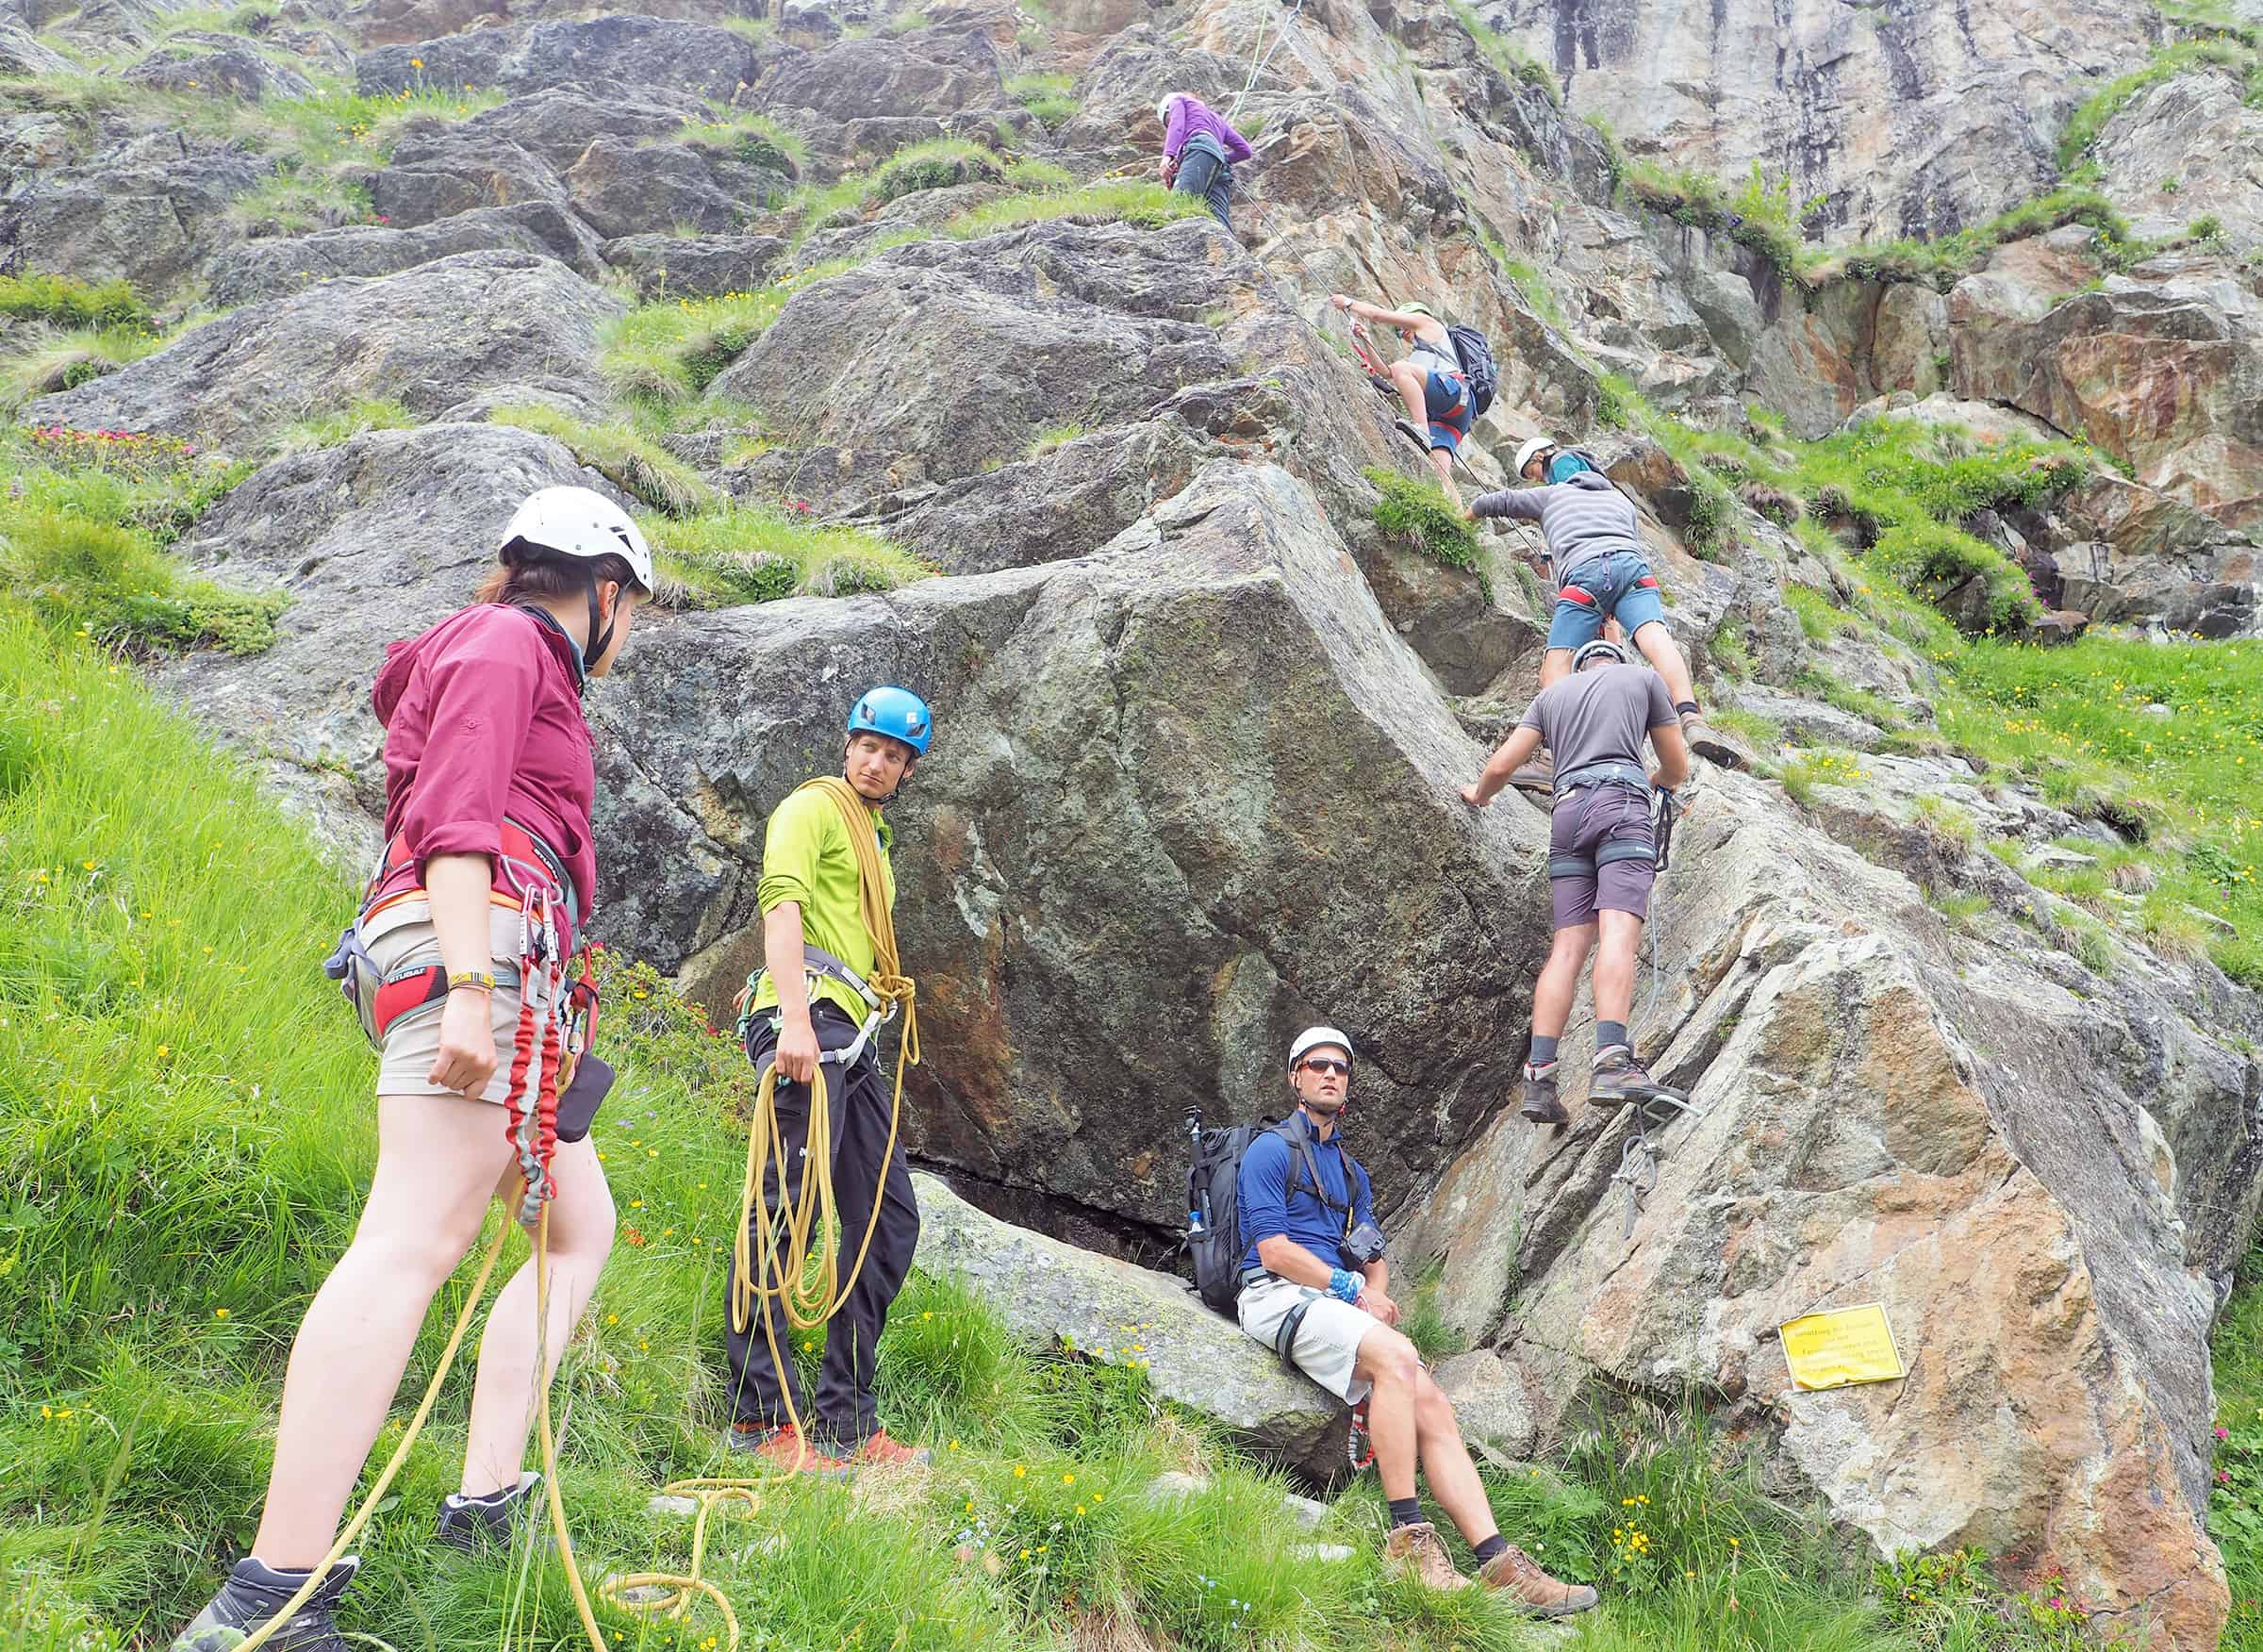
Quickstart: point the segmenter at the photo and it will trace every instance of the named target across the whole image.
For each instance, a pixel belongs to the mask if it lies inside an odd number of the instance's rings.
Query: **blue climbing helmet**
[[[917,695],[899,686],[884,686],[866,691],[852,709],[847,722],[847,734],[874,733],[898,739],[913,748],[916,753],[924,755],[933,734],[933,719],[928,705]]]

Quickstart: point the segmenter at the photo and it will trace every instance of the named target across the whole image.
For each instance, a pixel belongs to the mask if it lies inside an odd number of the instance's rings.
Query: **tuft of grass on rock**
[[[279,455],[318,451],[339,445],[367,431],[411,428],[421,421],[396,398],[364,397],[339,407],[314,414],[282,428],[272,440],[273,451]]]
[[[675,606],[700,607],[774,600],[798,595],[839,596],[889,590],[927,576],[933,570],[888,539],[868,531],[816,522],[804,507],[790,503],[777,507],[725,504],[679,520],[656,520],[644,524],[657,554],[662,601]]]
[[[0,316],[21,321],[39,321],[59,329],[105,329],[127,327],[154,330],[150,310],[127,281],[121,278],[91,284],[64,274],[32,273],[20,275],[0,275]]]
[[[1062,220],[1089,224],[1122,223],[1151,230],[1179,220],[1207,216],[1208,208],[1197,198],[1165,190],[1155,181],[1115,180],[1087,185],[1070,191],[1034,190],[986,204],[952,221],[949,233],[958,239],[978,239],[1032,223]]]
[[[1415,480],[1396,471],[1365,466],[1361,473],[1379,493],[1371,518],[1379,530],[1401,539],[1430,559],[1454,568],[1482,574],[1483,562],[1474,528],[1462,517],[1461,506],[1431,479]]]
[[[554,438],[572,450],[578,459],[623,491],[669,516],[685,519],[719,502],[720,496],[696,471],[625,421],[593,425],[543,404],[514,404],[493,408],[489,420]]]

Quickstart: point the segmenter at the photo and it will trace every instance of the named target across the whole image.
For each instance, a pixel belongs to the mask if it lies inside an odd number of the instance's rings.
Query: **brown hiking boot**
[[[792,1427],[736,1422],[724,1431],[724,1446],[732,1453],[758,1459],[768,1472],[785,1476],[805,1474],[829,1479],[847,1479],[851,1472],[849,1463],[824,1453]]]
[[[910,1446],[895,1440],[883,1429],[874,1431],[853,1454],[850,1461],[854,1467],[901,1467],[924,1464],[932,1461],[933,1453],[929,1448]]]
[[[1754,755],[1742,740],[1711,727],[1700,713],[1683,713],[1680,717],[1681,727],[1686,741],[1695,754],[1720,767],[1737,769],[1748,769],[1754,761]]]
[[[1597,1594],[1591,1586],[1567,1584],[1548,1575],[1513,1545],[1479,1569],[1478,1581],[1487,1587],[1501,1590],[1515,1598],[1534,1616],[1561,1617],[1588,1610],[1597,1605]]]
[[[1460,1574],[1449,1560],[1430,1523],[1423,1522],[1394,1528],[1388,1535],[1384,1554],[1385,1568],[1403,1576],[1411,1576],[1429,1588],[1447,1590],[1470,1587],[1472,1580]]]
[[[1544,799],[1549,798],[1553,791],[1553,753],[1544,751],[1513,772],[1510,782],[1511,786]]]

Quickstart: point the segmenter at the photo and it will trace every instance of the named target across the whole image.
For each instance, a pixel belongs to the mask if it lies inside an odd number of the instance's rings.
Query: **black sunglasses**
[[[1349,1062],[1333,1058],[1307,1058],[1299,1065],[1308,1069],[1322,1073],[1330,1073],[1348,1076],[1352,1068]]]

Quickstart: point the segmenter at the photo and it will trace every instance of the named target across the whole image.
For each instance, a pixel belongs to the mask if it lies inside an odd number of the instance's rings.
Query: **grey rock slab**
[[[920,1264],[929,1271],[961,1278],[1024,1339],[1088,1353],[1140,1345],[1142,1368],[1159,1396],[1221,1426],[1236,1442],[1266,1461],[1324,1479],[1340,1478],[1346,1466],[1343,1451],[1345,1409],[1315,1384],[1288,1373],[1271,1352],[1203,1305],[1181,1280],[998,1222],[959,1198],[940,1179],[921,1173],[913,1178],[921,1214]]]
[[[162,351],[79,388],[41,398],[26,409],[32,419],[78,426],[165,432],[224,450],[310,414],[364,396],[391,396],[419,413],[434,414],[487,386],[520,383],[537,371],[596,401],[603,394],[595,368],[597,329],[622,306],[555,261],[511,251],[460,254],[389,277],[335,280],[245,307],[193,331]],[[228,394],[213,396],[212,386],[225,382]]]
[[[459,212],[414,228],[357,225],[288,238],[264,238],[234,244],[218,254],[206,268],[213,303],[231,307],[280,296],[325,279],[389,275],[464,252],[508,251],[557,258],[586,279],[595,280],[605,268],[596,238],[577,217],[548,201]]]

